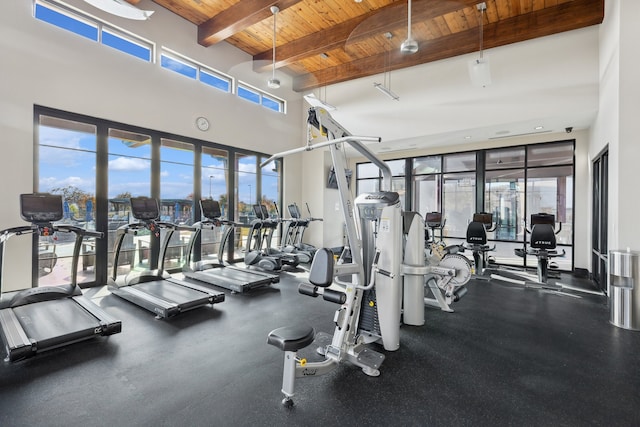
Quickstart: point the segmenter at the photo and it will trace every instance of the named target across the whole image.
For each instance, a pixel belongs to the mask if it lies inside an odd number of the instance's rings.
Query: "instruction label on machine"
[[[391,228],[391,223],[390,219],[386,218],[381,218],[380,223],[379,231],[382,232],[389,233]]]

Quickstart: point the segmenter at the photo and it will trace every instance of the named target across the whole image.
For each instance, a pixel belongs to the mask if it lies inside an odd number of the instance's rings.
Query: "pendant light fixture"
[[[407,38],[401,45],[400,49],[403,54],[413,54],[417,52],[419,47],[417,41],[412,38],[411,26],[412,22],[412,13],[411,0],[408,0],[408,34]]]
[[[391,91],[391,72],[387,71],[390,66],[391,37],[393,37],[392,33],[388,32],[383,34],[389,40],[389,49],[387,49],[387,53],[383,73],[383,83],[374,82],[373,86],[381,92],[393,100],[399,101],[399,96]]]
[[[484,14],[486,10],[486,3],[483,2],[476,5],[478,11],[480,11],[480,23],[479,27],[480,35],[480,41],[479,58],[469,61],[469,73],[473,86],[484,87],[488,86],[492,83],[491,79],[490,66],[488,58],[483,57],[483,34]]]
[[[114,15],[129,19],[138,20],[148,20],[150,16],[155,12],[151,10],[143,10],[123,0],[83,0],[86,2],[97,8]]]
[[[272,78],[268,80],[267,84],[269,88],[274,89],[278,89],[280,86],[280,80],[276,79],[275,75],[276,65],[276,41],[277,19],[277,15],[280,9],[276,6],[271,6],[270,9],[274,17],[273,28],[273,33],[272,64]]]

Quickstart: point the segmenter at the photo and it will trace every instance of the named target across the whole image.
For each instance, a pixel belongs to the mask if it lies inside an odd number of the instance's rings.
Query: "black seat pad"
[[[296,351],[307,346],[313,342],[316,333],[312,327],[304,325],[299,326],[292,326],[282,327],[274,330],[269,333],[267,343],[276,347],[284,351]]]
[[[531,232],[531,247],[537,249],[548,250],[556,248],[556,241],[555,232],[552,226],[548,224],[535,224]]]
[[[466,235],[466,241],[471,244],[478,245],[485,245],[487,242],[487,236],[485,227],[483,223],[475,221],[473,221],[468,224]]]

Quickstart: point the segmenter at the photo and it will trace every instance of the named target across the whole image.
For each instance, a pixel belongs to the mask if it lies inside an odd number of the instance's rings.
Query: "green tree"
[[[94,198],[93,194],[84,191],[72,185],[64,187],[57,187],[52,189],[51,193],[56,194],[60,194],[64,197],[62,198],[69,203],[74,203],[85,204],[87,200]]]

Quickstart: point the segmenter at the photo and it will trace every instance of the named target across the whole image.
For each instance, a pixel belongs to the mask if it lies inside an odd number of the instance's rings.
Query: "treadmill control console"
[[[51,227],[51,223],[63,219],[63,207],[62,196],[45,193],[34,193],[32,194],[20,194],[21,216],[25,221],[36,224]]]

